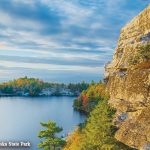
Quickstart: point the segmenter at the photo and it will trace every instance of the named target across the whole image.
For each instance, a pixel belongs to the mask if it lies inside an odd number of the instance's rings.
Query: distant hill
[[[86,90],[88,88],[89,84],[84,82],[80,83],[76,83],[76,84],[73,83],[67,84],[53,83],[45,82],[41,80],[33,78],[29,78],[26,77],[17,79],[7,82],[0,84],[0,95],[3,96],[77,96],[80,94],[82,90]]]

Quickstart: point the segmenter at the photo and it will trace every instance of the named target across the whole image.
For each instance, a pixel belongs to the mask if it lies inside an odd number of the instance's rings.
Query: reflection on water
[[[20,140],[29,141],[33,144],[31,149],[37,149],[36,146],[39,141],[37,137],[38,131],[41,129],[40,122],[46,122],[50,119],[56,122],[59,126],[63,127],[64,131],[60,134],[66,134],[71,132],[76,126],[77,125],[85,120],[85,116],[80,114],[77,112],[73,110],[72,106],[74,98],[75,97],[33,97],[35,98],[27,97],[0,97],[0,141],[9,141],[7,140],[15,141],[22,141]]]

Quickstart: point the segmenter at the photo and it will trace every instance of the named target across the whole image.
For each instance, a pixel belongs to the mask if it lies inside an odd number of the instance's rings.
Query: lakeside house
[[[78,93],[80,93],[75,91],[74,93],[70,91],[72,90],[65,88],[52,87],[54,88],[49,88],[43,89],[39,95],[44,96],[60,95],[63,96],[75,96],[77,92]]]
[[[72,90],[66,87],[61,87],[55,86],[53,87],[45,88],[40,91],[42,92],[40,92],[35,96],[78,96],[80,95],[80,91],[78,90]],[[26,92],[20,89],[18,90],[15,89],[13,92],[14,93],[7,93],[0,91],[0,96],[30,96],[30,93],[28,92]]]

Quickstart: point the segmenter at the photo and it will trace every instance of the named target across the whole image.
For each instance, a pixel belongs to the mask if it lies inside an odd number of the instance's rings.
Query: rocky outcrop
[[[149,6],[142,12],[123,28],[122,28],[120,36],[117,47],[114,54],[112,62],[109,62],[105,67],[106,73],[107,89],[110,94],[110,99],[109,101],[110,105],[117,109],[116,117],[114,123],[118,126],[118,130],[115,135],[116,139],[134,148],[144,150],[150,150],[150,61],[148,56],[146,60],[139,57],[142,55],[138,55],[140,47],[144,47],[150,43],[150,6]],[[147,56],[149,53],[150,49],[148,49]]]

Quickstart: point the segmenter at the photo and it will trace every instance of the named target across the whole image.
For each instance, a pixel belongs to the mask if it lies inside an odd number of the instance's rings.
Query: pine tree
[[[41,141],[38,145],[38,147],[43,149],[46,150],[54,150],[58,147],[60,147],[64,146],[65,142],[62,138],[57,137],[56,134],[57,133],[61,132],[63,129],[57,126],[56,123],[52,122],[53,121],[49,121],[46,123],[41,123],[41,125],[45,128],[47,129],[40,131],[38,137],[41,139],[45,138],[44,139],[44,141]]]

